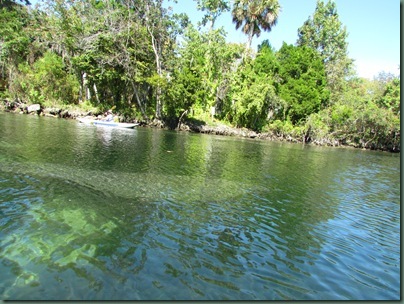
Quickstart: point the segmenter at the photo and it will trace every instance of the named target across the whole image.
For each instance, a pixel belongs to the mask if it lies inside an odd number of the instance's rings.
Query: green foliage
[[[258,53],[256,58],[254,62],[254,65],[257,72],[261,73],[265,73],[270,75],[273,76],[277,75],[279,72],[279,62],[276,56],[276,52],[271,45],[270,45],[268,40],[264,40],[258,47]]]
[[[177,96],[175,102],[179,107],[177,113],[177,118],[179,113],[189,109],[194,106],[201,108],[205,110],[207,107],[208,86],[205,84],[209,81],[208,76],[209,68],[205,55],[208,50],[208,45],[203,34],[198,32],[192,25],[186,31],[184,47],[179,50],[181,57],[177,59],[176,66],[172,73],[172,84],[169,95],[171,106],[174,101],[172,97]],[[171,109],[168,113],[170,117],[174,113]]]
[[[313,50],[307,47],[298,47],[284,43],[278,53],[279,67],[279,75],[280,81],[277,87],[279,96],[282,99],[288,104],[287,115],[293,124],[297,123],[303,120],[309,115],[318,111],[327,104],[329,92],[326,88],[326,79],[323,64],[319,55]]]
[[[29,54],[29,50],[30,36],[26,28],[29,23],[29,19],[30,17],[26,8],[16,4],[12,1],[8,1],[0,4],[0,18],[1,22],[0,31],[0,90],[8,89],[1,95],[14,97],[17,93],[19,86],[18,82],[16,80],[18,65],[24,62],[27,58]]]
[[[270,132],[276,135],[277,137],[293,141],[302,141],[305,131],[305,127],[303,126],[296,126],[291,123],[290,120],[283,121],[281,120],[275,120],[271,122],[265,127],[265,132]]]
[[[233,85],[233,93],[232,97],[234,102],[234,113],[233,120],[237,125],[237,126],[250,128],[254,130],[260,130],[266,123],[270,101],[275,96],[273,88],[267,84],[271,81],[268,76],[256,74],[253,69],[247,68],[240,73],[240,76]]]
[[[38,103],[43,104],[47,103],[51,105],[59,103],[66,104],[78,102],[79,84],[74,76],[65,71],[65,67],[62,61],[62,58],[53,53],[46,52],[43,57],[38,60],[31,66],[27,64],[20,64],[19,67],[20,73],[17,81],[20,85],[20,90],[18,93],[23,96],[32,103]]]
[[[330,0],[325,3],[321,0],[318,0],[314,14],[298,29],[298,36],[297,45],[302,46],[307,46],[319,52],[324,64],[329,88],[332,93],[332,100],[338,99],[344,89],[344,81],[346,76],[350,75],[353,61],[349,59],[347,54],[348,45],[347,41],[348,33],[346,29],[340,21],[335,2]]]
[[[169,87],[167,91],[167,99],[165,104],[167,116],[171,120],[177,121],[182,113],[188,110],[193,106],[199,107],[202,104],[204,99],[205,93],[201,88],[201,78],[195,70],[185,67],[184,68],[175,72],[173,76],[173,82]]]
[[[215,21],[220,15],[222,13],[230,10],[230,6],[228,0],[194,0],[197,1],[197,6],[199,10],[206,12],[202,20],[201,24],[205,26],[209,21],[210,23],[210,30],[213,30]]]
[[[260,51],[256,59],[250,63],[245,63],[239,67],[238,72],[234,75],[231,98],[233,106],[232,108],[231,119],[236,125],[253,129],[259,131],[266,125],[268,119],[281,116],[284,111],[284,104],[275,93],[274,78],[277,74],[279,67],[276,57],[272,48],[267,45],[260,47]]]
[[[361,86],[355,86],[352,90],[346,94],[342,101],[338,102],[316,114],[312,114],[306,122],[306,126],[310,140],[321,143],[325,140],[333,144],[346,144],[358,147],[376,149],[385,149],[393,151],[399,150],[400,142],[400,119],[394,112],[386,108],[378,106],[376,102],[359,94],[363,87]],[[353,81],[358,85],[358,80]]]
[[[10,8],[4,7],[0,9],[0,18],[1,22],[0,33],[0,63],[3,68],[9,63],[17,65],[25,59],[28,53],[28,47],[30,38],[25,29],[29,20],[29,16],[25,8],[17,6]]]
[[[199,110],[203,112],[210,113],[211,108],[215,106],[217,115],[223,117],[228,113],[229,105],[227,102],[227,94],[230,89],[228,85],[234,68],[234,61],[241,56],[242,49],[240,45],[230,45],[226,43],[223,29],[213,30],[206,32],[201,32],[197,30],[192,25],[186,29],[183,44],[178,50],[178,56],[174,64],[170,77],[166,103],[170,103],[165,108],[165,115],[170,119],[178,120],[179,116],[187,110]],[[177,108],[176,110],[172,109],[174,104]]]
[[[329,140],[330,129],[332,126],[329,110],[330,109],[326,109],[316,113],[311,114],[306,120],[305,127],[307,131],[305,141],[314,141]]]
[[[399,118],[395,116],[392,112],[378,107],[374,102],[369,102],[358,106],[354,109],[352,109],[352,115],[346,123],[344,133],[340,132],[340,136],[345,136],[347,141],[353,143],[358,146],[368,148],[380,148],[397,149],[399,141],[400,127],[399,122]]]
[[[400,113],[400,95],[401,97],[400,90],[400,78],[394,78],[386,84],[383,94],[376,102],[382,107],[383,107],[389,110],[399,117]]]

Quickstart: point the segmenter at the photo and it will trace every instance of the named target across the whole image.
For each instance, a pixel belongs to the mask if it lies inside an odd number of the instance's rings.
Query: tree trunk
[[[251,27],[248,34],[248,38],[246,46],[245,55],[246,55],[251,47],[253,36],[253,32],[254,28],[252,25]]]
[[[88,86],[87,74],[85,71],[82,75],[82,80],[84,93],[85,97],[84,95],[85,100],[90,100],[91,98],[91,93]]]
[[[156,62],[156,71],[159,77],[162,77],[162,74],[161,63],[156,40],[151,32],[153,49],[154,50]],[[157,84],[156,93],[156,115],[157,119],[161,119],[161,107],[162,109],[161,100],[161,88],[160,84]]]
[[[181,123],[183,116],[187,114],[188,112],[188,110],[185,110],[180,117],[177,125],[177,129],[179,130],[181,125]]]
[[[100,103],[99,96],[98,95],[98,91],[95,83],[94,82],[93,87],[96,99],[98,103],[99,105]]]
[[[156,63],[156,69],[157,75],[161,78],[163,73],[162,72],[160,53],[160,49],[159,45],[160,41],[158,41],[154,35],[151,27],[149,23],[148,22],[149,17],[146,16],[146,22],[147,29],[151,37],[152,42],[152,46],[155,57]],[[156,117],[157,119],[161,119],[161,113],[162,107],[161,98],[162,92],[160,84],[157,84],[156,93]],[[146,4],[147,14],[150,15],[150,8],[148,4]]]
[[[145,120],[147,120],[147,116],[145,112],[145,110],[139,97],[136,87],[134,83],[132,83],[132,87],[133,91],[132,100],[134,95],[136,97],[136,101],[138,105],[142,115]]]

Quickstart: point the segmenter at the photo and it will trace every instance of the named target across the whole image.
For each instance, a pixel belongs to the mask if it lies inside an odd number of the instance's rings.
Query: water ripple
[[[386,154],[344,149],[334,149],[143,129],[121,132],[82,127],[74,122],[53,120],[48,128],[44,119],[29,120],[29,130],[22,128],[12,138],[6,131],[8,126],[0,129],[0,291],[5,299],[146,300],[398,300],[400,293],[400,248],[399,160]],[[14,117],[0,120],[1,125],[18,126],[15,121],[29,118]]]

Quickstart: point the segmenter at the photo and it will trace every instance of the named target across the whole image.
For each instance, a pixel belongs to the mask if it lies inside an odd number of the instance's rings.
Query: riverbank
[[[306,136],[293,136],[289,134],[276,134],[273,132],[257,132],[244,128],[238,128],[229,126],[217,121],[213,124],[203,121],[192,119],[185,119],[177,129],[179,131],[228,136],[265,140],[280,141],[322,146],[345,147],[357,148],[369,150],[376,150],[400,153],[400,146],[376,148],[372,147],[367,147],[366,143],[360,142],[341,141],[329,138],[324,138],[313,140]],[[43,107],[38,104],[29,105],[19,100],[14,101],[2,100],[0,103],[0,111],[24,114],[35,115],[58,118],[69,119],[75,119],[88,116],[96,118],[102,116],[103,112],[96,109],[86,110],[79,107],[69,107],[65,108],[57,107]],[[147,121],[137,120],[117,115],[120,122],[139,123],[139,127],[147,127],[165,129],[169,129],[163,121],[157,120]]]

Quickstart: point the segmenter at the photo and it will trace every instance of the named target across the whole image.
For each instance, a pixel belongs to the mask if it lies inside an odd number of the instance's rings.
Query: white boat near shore
[[[121,123],[112,121],[108,121],[98,120],[90,118],[78,118],[76,119],[82,123],[95,125],[100,126],[112,127],[119,128],[133,128],[139,125],[138,123]]]

